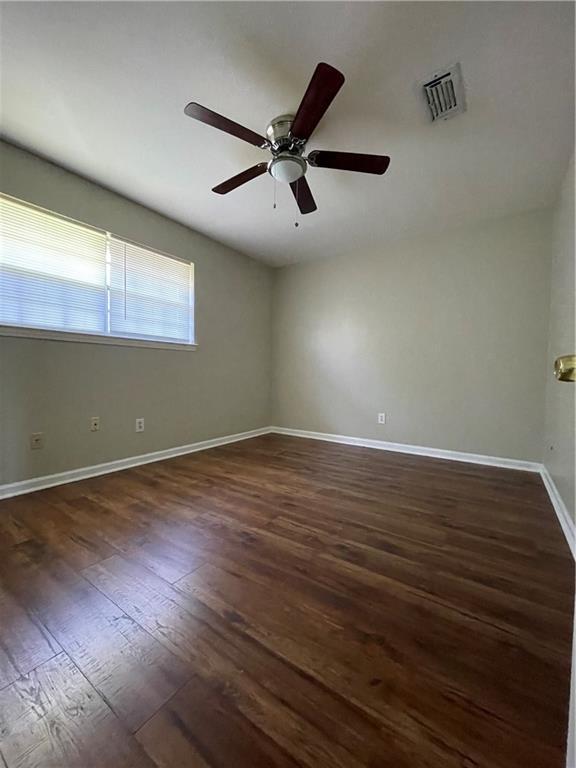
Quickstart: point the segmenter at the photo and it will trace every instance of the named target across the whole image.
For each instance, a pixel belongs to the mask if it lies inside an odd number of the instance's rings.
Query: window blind
[[[0,201],[0,323],[9,325],[90,333],[106,333],[106,234],[2,197]]]
[[[139,246],[111,237],[109,245],[110,249],[110,328],[113,335],[133,338],[152,339],[176,342],[192,342],[192,278],[190,265],[164,256]]]
[[[123,240],[109,233],[72,221],[5,196],[0,196],[0,325],[115,337],[190,344],[194,344],[193,305],[193,265]]]

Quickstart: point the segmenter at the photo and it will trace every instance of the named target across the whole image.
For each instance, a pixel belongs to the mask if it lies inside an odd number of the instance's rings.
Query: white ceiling
[[[387,240],[551,204],[572,150],[574,126],[574,12],[572,2],[266,3],[115,3],[3,3],[0,54],[3,137],[272,265],[380,247]],[[300,217],[288,188],[278,186],[278,208],[273,210],[273,180],[266,174],[224,197],[213,194],[210,187],[267,157],[262,151],[184,116],[185,103],[195,100],[261,133],[271,117],[296,108],[317,62],[328,62],[343,71],[347,81],[307,147],[390,154],[391,169],[382,177],[311,168],[307,177],[317,201],[318,212]],[[416,84],[437,69],[460,60],[466,87],[468,111],[452,120],[430,124]]]

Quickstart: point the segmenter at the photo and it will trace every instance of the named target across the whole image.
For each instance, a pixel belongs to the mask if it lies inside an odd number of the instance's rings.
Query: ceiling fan
[[[337,69],[325,63],[318,63],[302,100],[295,115],[288,114],[277,117],[268,124],[265,137],[199,104],[192,102],[185,107],[185,114],[195,119],[221,130],[271,153],[273,157],[267,162],[259,163],[214,187],[212,191],[219,194],[226,194],[253,179],[267,172],[276,180],[289,184],[302,214],[310,213],[318,209],[305,176],[308,166],[382,175],[388,168],[390,161],[388,156],[316,150],[304,155],[306,144],[346,79]]]

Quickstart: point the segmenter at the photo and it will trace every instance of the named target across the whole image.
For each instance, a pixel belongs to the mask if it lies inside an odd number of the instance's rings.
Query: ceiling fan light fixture
[[[283,153],[274,157],[268,164],[268,170],[271,176],[276,180],[280,182],[290,184],[303,177],[306,172],[306,161],[300,157],[289,153]]]

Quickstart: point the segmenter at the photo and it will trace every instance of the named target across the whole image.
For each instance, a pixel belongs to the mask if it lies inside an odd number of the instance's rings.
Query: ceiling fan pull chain
[[[274,179],[273,182],[274,189],[273,198],[273,209],[275,209],[277,208],[276,197],[276,179]]]
[[[298,208],[299,208],[299,197],[300,183],[301,179],[298,179],[296,183],[296,200]],[[297,220],[294,224],[295,228],[299,226]]]

